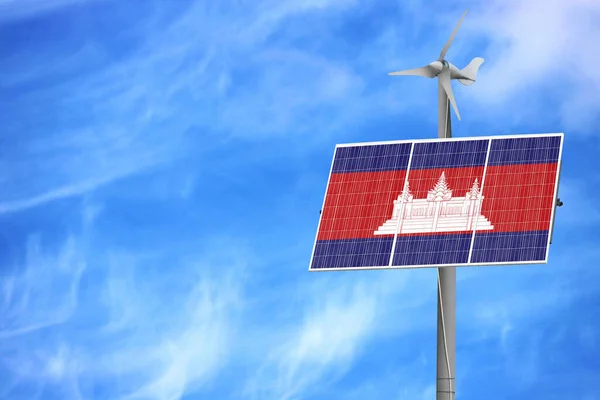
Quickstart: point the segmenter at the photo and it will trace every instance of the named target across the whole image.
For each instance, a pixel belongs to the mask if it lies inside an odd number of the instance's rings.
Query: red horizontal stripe
[[[325,240],[374,237],[373,232],[384,222],[389,219],[393,210],[393,201],[403,188],[406,170],[397,170],[395,171],[344,173],[331,175],[317,239]]]
[[[386,221],[390,218],[393,210],[393,203],[403,188],[406,171],[383,171],[385,172],[341,173],[331,175],[317,240],[326,240],[374,237],[373,233]],[[549,230],[552,209],[557,163],[498,166],[488,167],[483,190],[484,199],[482,213],[494,226],[493,232],[504,232],[538,230]],[[428,192],[437,182],[442,172],[445,172],[448,185],[453,192],[453,197],[463,197],[470,189],[475,179],[482,183],[483,167],[413,170],[409,171],[409,182],[411,191],[415,199],[426,198]]]
[[[482,213],[494,224],[494,232],[534,231],[549,230],[551,215],[555,202],[554,193],[558,164],[553,162],[548,164],[538,164],[491,166],[487,168],[483,191],[484,199]]]

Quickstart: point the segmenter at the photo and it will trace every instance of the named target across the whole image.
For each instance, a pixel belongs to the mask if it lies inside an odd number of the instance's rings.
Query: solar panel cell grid
[[[416,142],[411,165],[411,170],[430,168],[454,168],[468,166],[483,166],[485,162],[487,151],[488,140],[475,140],[471,141],[441,142],[417,143]]]
[[[336,148],[310,269],[372,268],[542,262],[546,261],[562,142],[562,134],[472,139],[348,145]]]

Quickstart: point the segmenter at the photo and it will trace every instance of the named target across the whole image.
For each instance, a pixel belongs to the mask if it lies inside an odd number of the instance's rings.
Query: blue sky
[[[597,267],[600,218],[598,165],[600,112],[597,39],[600,35],[600,5],[591,0],[547,1],[508,0],[435,2],[354,0],[174,1],[142,0],[0,0],[0,399],[431,399],[435,398],[436,273],[435,269],[308,274],[307,269],[335,143],[435,137],[436,133],[436,84],[421,78],[389,78],[386,72],[424,65],[435,59],[465,7],[471,9],[447,57],[460,68],[476,55],[486,58],[475,86],[453,88],[464,121],[453,123],[454,136],[565,132],[564,162],[559,195],[566,205],[558,210],[548,266],[465,268],[457,270],[457,387],[459,399],[599,399],[600,363],[600,271]]]

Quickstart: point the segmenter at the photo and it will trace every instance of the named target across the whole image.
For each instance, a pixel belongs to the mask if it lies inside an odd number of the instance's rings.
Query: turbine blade
[[[421,76],[429,78],[431,78],[435,77],[435,71],[434,71],[428,66],[423,66],[425,67],[420,67],[418,68],[400,71],[392,72],[388,73],[389,76],[410,75],[413,76]]]
[[[439,81],[447,95],[452,106],[457,116],[458,120],[461,120],[460,114],[457,107],[453,93],[451,83],[450,71],[448,69],[444,69],[438,76]]]
[[[464,68],[458,71],[457,78],[462,85],[468,86],[475,82],[477,74],[479,67],[484,63],[484,59],[480,57],[476,57]],[[454,79],[454,76],[451,77]]]
[[[456,34],[466,15],[468,11],[468,8],[463,14],[460,19],[457,25],[442,50],[438,59],[439,61],[443,60],[447,52],[450,47],[453,40]]]

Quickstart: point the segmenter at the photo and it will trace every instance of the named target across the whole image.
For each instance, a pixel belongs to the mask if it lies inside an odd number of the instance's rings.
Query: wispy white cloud
[[[28,396],[33,399],[44,398],[44,393],[47,388],[56,388],[61,397],[76,400],[83,398],[79,383],[79,375],[81,371],[81,360],[77,350],[65,342],[61,341],[56,342],[48,340],[45,346],[31,346],[27,349],[29,353],[27,358],[20,354],[10,357],[3,357],[3,363],[10,367],[12,382],[7,386],[4,381],[0,388],[0,394],[9,398],[14,396],[12,391],[20,385],[29,384],[32,388]]]
[[[359,96],[363,84],[361,79],[344,66],[336,64],[321,57],[292,50],[275,50],[252,57],[249,61],[256,67],[264,68],[263,72],[257,72],[257,83],[249,86],[247,90],[240,90],[224,104],[219,113],[220,126],[239,135],[247,136],[247,132],[259,132],[263,135],[287,135],[291,133],[312,134],[318,130],[320,135],[331,131],[336,124],[336,118],[327,118],[323,115],[319,115],[319,111],[329,107],[335,115],[343,119],[348,118],[347,113],[357,111],[353,105],[352,100]],[[349,110],[343,110],[338,106],[342,100]],[[244,126],[244,132],[239,130]],[[233,80],[232,85],[238,83]]]
[[[377,399],[381,398],[399,400],[405,399],[428,400],[435,398],[436,387],[435,382],[424,377],[423,371],[435,369],[435,358],[428,358],[422,355],[409,359],[403,358],[400,362],[380,364],[376,374],[364,373],[360,379],[331,393],[331,398],[342,398],[351,400],[370,399]],[[408,353],[412,355],[420,353],[429,353],[424,340],[422,350],[416,349]],[[396,358],[401,349],[407,347],[394,340],[397,345],[392,347],[397,351],[392,352]],[[415,344],[414,335],[410,342]],[[430,376],[434,374],[426,374]]]
[[[86,267],[86,263],[74,238],[69,238],[57,256],[47,255],[41,248],[39,237],[32,237],[29,242],[24,266],[5,266],[5,271],[15,271],[4,274],[2,281],[2,301],[0,305],[2,312],[2,318],[0,322],[0,338],[4,340],[58,324],[66,322],[75,311],[78,305],[78,294],[81,276]]]
[[[243,259],[232,252],[224,259],[222,251],[213,248],[209,253],[194,252],[172,263],[162,252],[144,253],[111,252],[108,260],[109,270],[99,269],[106,257],[103,253],[86,245],[87,238],[69,238],[61,251],[54,257],[42,249],[39,238],[32,239],[24,266],[3,267],[0,330],[0,364],[9,378],[0,385],[0,394],[12,397],[15,389],[27,384],[38,396],[59,391],[62,398],[76,399],[89,397],[89,382],[127,382],[110,388],[110,398],[179,399],[187,392],[201,390],[228,362],[235,337],[237,319],[244,308],[241,293],[244,276]],[[98,211],[98,205],[88,204],[84,207],[83,218],[88,235]],[[81,279],[85,279],[85,291],[81,290]]]
[[[477,101],[482,103],[486,115],[513,114],[513,118],[534,118],[544,115],[558,115],[560,124],[566,131],[588,132],[595,126],[600,109],[597,93],[600,88],[600,80],[595,67],[600,61],[595,38],[600,36],[600,28],[596,22],[600,16],[600,6],[597,1],[583,0],[566,1],[556,0],[541,2],[522,0],[488,2],[477,6],[469,16],[470,20],[462,34],[474,40],[481,36],[489,41],[485,54],[486,62],[476,85],[469,89]],[[553,99],[541,106],[539,96],[533,96],[532,90],[536,93],[545,93]],[[526,108],[520,99],[525,99],[529,104]],[[523,107],[529,111],[524,115]]]
[[[559,307],[563,307],[573,301],[578,294],[572,287],[570,281],[553,279],[548,274],[549,266],[534,266],[470,269],[463,271],[472,273],[461,284],[468,293],[477,288],[473,293],[480,294],[478,301],[470,302],[461,306],[468,317],[469,329],[476,333],[474,337],[478,340],[487,338],[491,336],[501,338],[503,342],[523,321],[532,316]],[[558,256],[554,260],[555,265],[560,265],[561,260]],[[553,276],[559,274],[555,269]]]
[[[371,380],[358,383],[358,387],[354,388],[345,388],[335,393],[335,398],[342,398],[352,400],[370,399],[383,398],[397,400],[407,399],[422,400],[430,400],[435,398],[436,390],[435,384],[430,382],[422,383],[420,377],[422,375],[419,370],[411,370],[399,366],[392,371],[387,371],[379,374],[378,378]],[[430,364],[429,368],[433,367],[434,364]]]
[[[103,299],[110,309],[108,324],[101,330],[106,348],[102,350],[100,366],[93,371],[94,376],[115,374],[137,383],[124,393],[124,398],[135,399],[179,399],[185,393],[199,389],[208,382],[227,364],[235,337],[235,319],[241,314],[240,281],[243,266],[234,263],[217,265],[198,261],[187,266],[181,265],[176,275],[165,274],[163,283],[149,278],[142,270],[155,263],[152,256],[113,255],[110,262],[111,269]],[[210,273],[224,267],[231,273]],[[111,338],[116,339],[115,346],[108,342]]]
[[[288,399],[299,398],[304,391],[310,391],[312,385],[321,381],[325,381],[341,374],[349,367],[368,339],[374,328],[374,323],[379,302],[376,293],[368,293],[359,285],[351,288],[338,287],[319,296],[320,300],[314,301],[305,309],[303,318],[295,324],[287,329],[288,334],[278,343],[274,343],[273,348],[267,355],[267,360],[258,373],[249,383],[247,392],[251,398],[271,398]]]
[[[0,0],[0,22],[13,21],[42,14],[51,11],[70,6],[93,2],[104,1],[102,0]]]
[[[51,189],[47,192],[35,196],[30,198],[0,203],[0,214],[7,213],[16,212],[57,200],[83,194],[88,192],[104,184],[112,182],[121,177],[127,176],[126,171],[119,171],[122,173],[112,176],[102,177],[90,180],[86,182],[82,182]]]
[[[156,373],[126,398],[180,399],[187,390],[196,389],[213,377],[227,362],[233,337],[233,327],[230,322],[231,309],[234,305],[236,294],[225,284],[215,284],[215,282],[201,281],[190,291],[188,301],[182,305],[182,310],[187,317],[184,325],[173,330],[165,329],[161,341],[133,350],[129,348],[110,361],[117,361],[124,370],[133,367],[134,371],[139,368],[143,371],[149,370],[144,363],[157,363]],[[132,356],[138,358],[132,367],[127,360]],[[147,340],[145,334],[142,341]]]
[[[468,380],[481,373],[503,373],[518,386],[526,387],[538,382],[547,371],[541,360],[549,347],[562,345],[567,341],[571,342],[574,338],[566,335],[566,329],[578,329],[560,322],[552,323],[550,330],[541,328],[540,321],[556,321],[556,315],[577,314],[575,309],[583,300],[595,295],[597,291],[593,283],[599,278],[596,269],[589,267],[599,255],[597,251],[584,244],[554,244],[551,250],[550,262],[546,265],[469,269],[459,269],[460,276],[468,274],[468,278],[459,282],[463,298],[470,299],[459,304],[462,324],[463,341],[471,349],[479,348],[476,343],[484,344],[488,352],[493,347],[494,361],[486,355],[487,362],[483,370],[476,355],[464,351],[458,379]],[[579,328],[586,333],[585,325]]]
[[[318,128],[324,133],[323,123],[340,124],[339,119],[315,113],[321,107],[339,108],[339,102],[350,95],[358,101],[362,82],[348,67],[317,55],[286,48],[263,47],[265,39],[288,18],[311,11],[324,12],[352,7],[353,1],[316,1],[308,2],[275,2],[269,12],[263,12],[268,4],[242,5],[240,10],[209,6],[202,2],[193,4],[182,16],[166,26],[150,26],[144,35],[145,39],[131,55],[108,66],[98,68],[106,56],[100,46],[88,40],[78,52],[66,54],[56,47],[43,52],[24,49],[8,64],[3,66],[4,85],[14,88],[32,81],[57,76],[63,77],[51,85],[30,89],[3,106],[6,112],[18,111],[22,117],[6,124],[10,131],[23,131],[28,120],[36,120],[42,111],[63,116],[70,129],[55,130],[48,125],[47,140],[23,137],[19,149],[27,149],[23,154],[16,154],[3,179],[9,183],[0,211],[5,213],[16,211],[87,192],[97,187],[185,154],[193,143],[217,143],[227,135],[262,138],[266,135],[313,131]],[[92,72],[82,75],[70,74],[87,65],[95,66]],[[34,176],[25,189],[21,183],[21,175]],[[211,128],[191,134],[187,130],[194,126]],[[347,119],[357,110],[350,106],[344,114]],[[9,66],[20,65],[18,71]]]
[[[287,303],[290,308],[290,315],[287,320],[277,320],[278,328],[269,334],[269,349],[256,373],[250,376],[246,384],[245,396],[252,399],[267,398],[296,399],[318,393],[327,393],[335,387],[334,383],[345,376],[356,364],[369,344],[378,339],[390,336],[400,337],[423,327],[424,321],[417,313],[425,303],[435,298],[435,280],[431,284],[432,294],[420,285],[434,275],[421,273],[417,271],[375,271],[375,273],[356,273],[352,276],[342,274],[312,275],[313,279],[303,281],[293,292],[294,302]],[[435,325],[435,312],[424,325]],[[357,388],[356,393],[368,391],[367,387]],[[349,387],[344,396],[350,395],[353,391]],[[299,312],[290,307],[299,304]],[[286,297],[290,297],[289,289],[285,289]],[[390,393],[387,387],[380,393]]]

